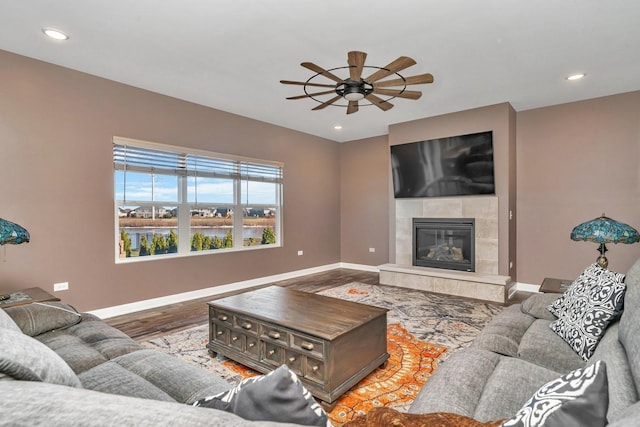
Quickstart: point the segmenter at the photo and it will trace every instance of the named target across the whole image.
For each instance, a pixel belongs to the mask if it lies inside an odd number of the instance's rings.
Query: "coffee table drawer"
[[[287,350],[285,352],[285,362],[288,367],[294,372],[298,375],[303,376],[303,368],[306,357],[295,352]]]
[[[267,338],[274,341],[279,343],[284,346],[288,346],[288,336],[289,336],[287,331],[283,329],[274,327],[266,324],[261,324],[261,338]]]
[[[245,353],[250,357],[254,359],[259,359],[260,355],[260,351],[259,340],[257,337],[249,336],[247,336],[246,339]]]
[[[218,324],[214,322],[211,322],[211,335],[210,340],[226,345],[228,345],[229,341],[229,329],[226,327]]]
[[[257,321],[251,318],[239,316],[234,317],[235,322],[234,324],[237,328],[242,329],[245,333],[254,335],[258,334],[259,325]]]
[[[300,351],[300,353],[313,356],[322,360],[324,352],[324,345],[322,341],[306,336],[292,333],[291,336],[291,347],[295,349]]]
[[[275,344],[268,342],[263,342],[264,350],[263,357],[263,361],[271,365],[278,367],[283,364],[285,349]]]
[[[228,343],[230,346],[235,348],[241,351],[244,351],[246,340],[246,336],[243,334],[232,330],[230,331],[229,332],[229,339]]]
[[[325,373],[324,364],[322,361],[307,357],[305,360],[305,371],[304,375],[307,379],[323,384],[325,381]]]
[[[233,317],[231,313],[215,308],[211,307],[210,310],[210,319],[212,320],[216,320],[219,322],[228,326],[232,326],[232,321]]]

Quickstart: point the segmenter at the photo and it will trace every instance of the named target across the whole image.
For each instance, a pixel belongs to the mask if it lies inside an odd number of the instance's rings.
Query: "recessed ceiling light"
[[[43,28],[42,31],[44,34],[50,38],[57,40],[68,40],[69,36],[62,32],[58,30],[51,28]]]
[[[342,126],[341,125],[338,125],[334,126],[334,129],[337,130],[341,130],[342,128]]]
[[[566,77],[566,79],[571,81],[578,80],[579,80],[585,77],[587,75],[583,73],[577,73],[579,74],[574,74]]]

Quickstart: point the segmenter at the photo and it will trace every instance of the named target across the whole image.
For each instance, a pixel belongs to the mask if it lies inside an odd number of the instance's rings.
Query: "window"
[[[220,251],[239,250],[281,245],[281,229],[283,164],[279,163],[225,155],[116,137],[113,144],[115,213],[116,219],[116,260],[146,256],[153,257],[170,254],[191,254]]]

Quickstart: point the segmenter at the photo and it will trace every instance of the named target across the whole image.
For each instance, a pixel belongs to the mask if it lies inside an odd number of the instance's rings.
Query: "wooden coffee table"
[[[269,372],[284,364],[297,374],[308,390],[316,397],[328,403],[332,402],[376,368],[388,359],[386,333],[387,324],[386,309],[276,286],[273,286],[208,302],[210,332],[207,347],[212,355],[219,353],[246,366],[263,373]]]

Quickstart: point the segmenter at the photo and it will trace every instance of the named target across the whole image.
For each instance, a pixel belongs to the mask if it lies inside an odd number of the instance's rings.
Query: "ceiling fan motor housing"
[[[354,81],[347,77],[343,82],[336,85],[336,93],[344,98],[349,101],[358,101],[364,98],[368,95],[373,92],[373,86],[367,83],[363,80],[358,81]]]

